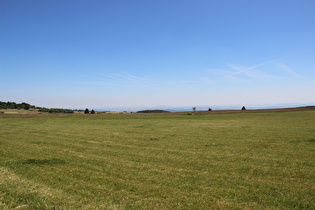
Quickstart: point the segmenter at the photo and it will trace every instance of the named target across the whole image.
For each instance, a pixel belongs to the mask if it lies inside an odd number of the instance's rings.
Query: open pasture
[[[0,209],[12,209],[17,207],[27,209],[143,209],[207,209],[212,208],[295,209],[315,209],[315,110],[305,111],[269,112],[251,113],[247,112],[222,114],[211,113],[204,115],[164,114],[84,115],[28,115],[22,116],[0,115]]]

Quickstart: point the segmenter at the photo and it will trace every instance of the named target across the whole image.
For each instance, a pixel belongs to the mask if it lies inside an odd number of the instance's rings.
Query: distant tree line
[[[144,111],[139,111],[136,113],[165,113],[170,111],[160,110],[142,110]]]
[[[7,102],[1,102],[0,100],[0,109],[22,109],[29,110],[31,108],[36,108],[36,107],[27,103],[23,102],[24,103]]]
[[[38,110],[40,112],[56,113],[62,113],[73,114],[74,112],[73,110],[69,109],[53,108],[43,108],[39,107]]]
[[[39,112],[57,113],[67,113],[71,114],[75,112],[74,111],[70,109],[54,108],[37,107],[24,102],[20,103],[10,102],[1,102],[0,100],[0,109],[23,109],[28,110],[32,108],[33,109],[38,109]]]

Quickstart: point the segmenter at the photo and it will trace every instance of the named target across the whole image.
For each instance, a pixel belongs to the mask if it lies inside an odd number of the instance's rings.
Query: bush
[[[246,110],[245,105],[244,107],[243,105],[242,110]]]
[[[92,108],[91,114],[95,114],[95,112]]]
[[[87,107],[84,112],[84,114],[89,114],[89,111]]]

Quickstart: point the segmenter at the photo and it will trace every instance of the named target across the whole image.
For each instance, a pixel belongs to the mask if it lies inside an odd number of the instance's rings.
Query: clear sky
[[[246,0],[84,0],[0,0],[0,101],[26,102],[37,106],[75,108],[127,107],[164,105],[169,106],[230,105],[243,104],[315,103],[315,0],[264,0],[260,1]]]

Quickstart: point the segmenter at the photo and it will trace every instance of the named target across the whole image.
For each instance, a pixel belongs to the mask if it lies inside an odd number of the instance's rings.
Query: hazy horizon
[[[42,105],[34,104],[30,103],[29,104],[37,107],[54,108],[59,108],[77,110],[82,110],[86,109],[98,111],[105,111],[116,112],[114,111],[122,112],[126,111],[129,112],[133,112],[145,110],[163,110],[173,112],[188,111],[192,111],[194,106],[196,109],[196,111],[206,111],[210,108],[213,110],[240,110],[244,105],[248,110],[255,109],[265,109],[288,108],[293,108],[311,106],[315,106],[315,103],[291,103],[269,104],[235,104],[223,105],[225,104],[219,105],[208,105],[186,106],[168,106],[164,105],[148,106],[137,106],[131,107],[133,106],[117,107],[102,107],[97,105],[90,107],[65,107],[59,106],[49,107]],[[23,103],[23,102],[28,103],[24,101],[22,102],[15,102],[16,103]],[[15,101],[11,101],[9,102],[13,102]],[[1,101],[4,102],[6,101]]]
[[[287,108],[293,108],[309,106],[315,106],[315,103],[285,103],[283,104],[251,104],[243,105],[239,104],[229,105],[212,105],[214,106],[200,105],[194,107],[196,107],[196,111],[207,111],[210,107],[213,111],[218,110],[240,110],[244,105],[248,110],[255,109],[266,109]],[[178,107],[170,106],[159,105],[157,106],[149,106],[127,107],[98,107],[86,108],[91,109],[89,110],[94,109],[96,111],[115,111],[124,112],[122,111],[132,112],[146,110],[153,110],[155,109],[168,111],[172,112],[187,111],[192,111],[194,106],[176,106]]]
[[[52,1],[31,0],[27,1],[18,0],[14,1],[2,0],[0,4],[0,101],[26,102],[38,106],[72,108],[87,107],[91,108],[106,107],[148,107],[165,106],[172,107],[225,106],[263,104],[315,104],[315,40],[315,1],[310,0],[292,1],[253,1],[249,0],[237,1],[152,1],[136,0],[131,2],[126,0],[108,1],[93,0],[89,1],[60,0]]]

